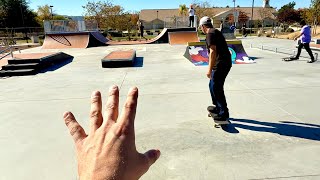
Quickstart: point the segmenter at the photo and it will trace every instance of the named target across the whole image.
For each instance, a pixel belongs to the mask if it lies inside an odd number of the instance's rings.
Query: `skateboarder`
[[[304,47],[310,56],[311,58],[312,59],[308,61],[308,63],[312,63],[315,62],[315,59],[312,52],[310,48],[311,36],[311,30],[309,26],[308,26],[304,20],[303,19],[300,23],[300,24],[302,27],[300,35],[297,37],[293,39],[296,40],[299,38],[300,38],[301,42],[298,47],[298,52],[296,56],[292,58],[291,59],[291,60],[295,60],[299,59],[301,52],[302,48]]]
[[[207,76],[210,79],[209,84],[209,88],[213,104],[216,108],[211,111],[215,114],[213,118],[217,121],[225,121],[229,119],[229,112],[224,92],[224,86],[225,80],[232,66],[231,56],[225,39],[222,33],[218,30],[213,28],[212,22],[209,17],[206,16],[200,19],[199,27],[206,36],[206,42],[208,50],[209,56],[209,66]]]
[[[242,29],[242,37],[247,37],[247,35],[246,24],[243,24]]]
[[[190,5],[189,14],[189,27],[194,27],[194,23],[195,9],[194,9],[192,4]]]
[[[139,24],[138,28],[139,26],[140,37],[140,41],[143,37],[146,41],[148,39],[144,37],[144,27],[142,21],[139,21],[138,26]]]

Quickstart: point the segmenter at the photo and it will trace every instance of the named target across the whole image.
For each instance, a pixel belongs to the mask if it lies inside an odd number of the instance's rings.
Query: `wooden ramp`
[[[97,32],[80,32],[78,33],[66,33],[48,34],[46,35],[43,46],[41,47],[44,49],[58,49],[77,48],[84,48],[101,46],[105,46],[108,41],[101,33]]]
[[[199,42],[199,40],[197,32],[193,32],[192,31],[188,32],[169,32],[169,41],[170,45],[187,45],[188,42]]]

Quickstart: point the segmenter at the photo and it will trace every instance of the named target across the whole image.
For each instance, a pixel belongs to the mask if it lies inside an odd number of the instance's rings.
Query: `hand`
[[[90,124],[90,133],[86,134],[83,128],[79,124],[71,112],[66,112],[64,115],[64,120],[72,136],[75,143],[78,163],[78,171],[79,179],[83,180],[130,179],[138,179],[147,172],[151,165],[160,157],[160,150],[151,150],[143,154],[138,153],[136,149],[135,142],[134,122],[136,113],[138,94],[138,88],[132,88],[129,92],[121,115],[118,118],[119,98],[119,90],[117,86],[115,86],[109,89],[109,97],[106,106],[104,118],[102,114],[102,100],[100,92],[93,92],[91,99]]]
[[[207,76],[210,80],[212,77],[212,71],[208,71],[207,74]]]

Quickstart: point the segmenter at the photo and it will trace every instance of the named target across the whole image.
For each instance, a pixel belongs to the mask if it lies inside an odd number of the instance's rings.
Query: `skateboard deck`
[[[226,125],[230,124],[229,120],[223,121],[218,121],[213,118],[214,117],[214,113],[210,112],[216,107],[212,106],[209,106],[207,109],[208,113],[208,117],[212,117],[212,119],[213,119],[215,123],[215,127],[217,128],[222,126],[226,126]]]
[[[284,61],[293,61],[298,59],[293,59],[290,57],[286,57],[281,59]]]

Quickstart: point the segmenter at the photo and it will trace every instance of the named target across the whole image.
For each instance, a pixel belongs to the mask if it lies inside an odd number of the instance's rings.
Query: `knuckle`
[[[71,136],[73,136],[82,129],[81,128],[79,125],[77,125],[72,127],[71,126],[70,132]]]
[[[94,104],[99,102],[99,98],[97,97],[92,97],[91,102],[92,103]]]
[[[135,108],[136,105],[137,104],[132,101],[128,101],[130,102],[126,102],[125,107],[125,108],[130,109]]]
[[[98,118],[100,116],[101,112],[102,111],[96,110],[92,110],[90,114],[90,117],[93,118]]]
[[[64,120],[66,121],[65,122],[66,126],[68,126],[74,121],[72,119],[68,118]]]
[[[107,104],[107,110],[112,110],[116,109],[116,105],[113,101],[112,103]]]

